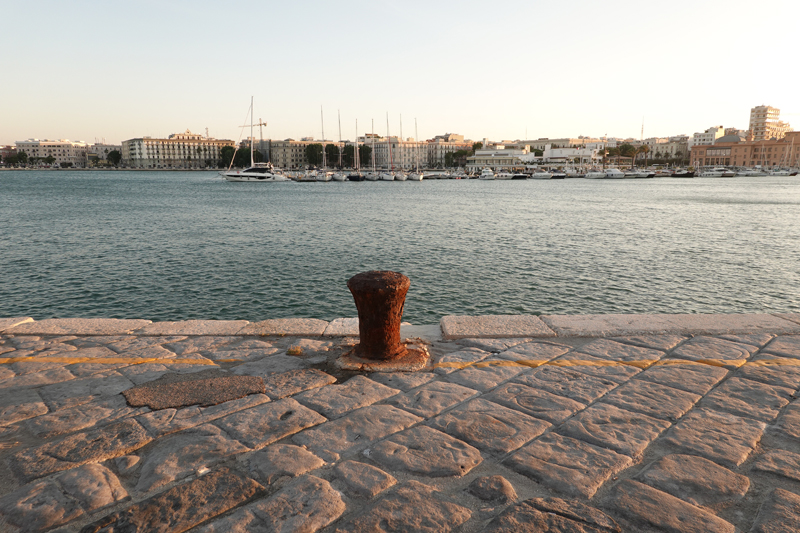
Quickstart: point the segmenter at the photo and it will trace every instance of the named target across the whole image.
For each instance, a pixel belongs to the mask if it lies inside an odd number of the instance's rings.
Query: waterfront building
[[[725,131],[722,125],[718,126],[714,126],[701,133],[694,133],[691,140],[688,142],[690,148],[696,145],[713,145],[716,140],[717,139],[725,135]]]
[[[29,159],[34,158],[42,160],[51,155],[55,160],[54,164],[62,167],[81,168],[85,168],[87,165],[88,144],[82,141],[72,141],[64,139],[60,140],[50,140],[28,139],[29,140],[15,142],[17,153],[24,151]]]
[[[228,140],[219,140],[192,133],[188,128],[184,133],[172,134],[167,138],[157,138],[145,137],[130,139],[122,142],[122,165],[133,168],[142,169],[202,168],[215,167],[221,158],[220,151],[225,146],[235,147],[234,141]]]
[[[432,139],[427,141],[427,163],[429,167],[445,167],[446,154],[463,150],[472,151],[473,141],[465,139],[463,135],[447,133],[443,135],[437,135]]]
[[[476,150],[475,154],[467,158],[467,163],[466,168],[467,172],[476,172],[488,167],[495,171],[509,171],[524,166],[526,161],[531,161],[531,156],[535,158],[528,149],[506,149],[504,146],[498,149],[496,145],[494,149],[485,149]]]
[[[264,151],[263,144],[268,144],[266,150],[269,161],[276,167],[291,170],[303,169],[307,167],[308,163],[306,157],[306,147],[312,144],[320,144],[324,147],[331,143],[341,150],[345,146],[346,142],[338,142],[327,140],[316,140],[306,137],[299,141],[292,139],[263,141],[261,151]],[[327,166],[332,167],[338,165],[338,160],[336,161],[327,161]]]
[[[89,163],[96,161],[107,163],[108,154],[113,151],[117,151],[122,153],[122,145],[117,145],[101,143],[96,143],[88,147],[87,154],[87,158]]]
[[[755,141],[760,141],[772,139],[782,139],[791,129],[790,124],[780,121],[780,110],[769,106],[762,105],[752,108],[750,112],[749,128]]]
[[[4,146],[0,146],[0,158],[4,164],[7,157],[12,156],[16,156],[17,152],[16,151],[16,147],[11,145],[6,145]]]
[[[697,145],[692,147],[690,161],[695,167],[706,166],[723,166],[765,168],[779,167],[788,168],[795,168],[800,166],[800,131],[785,133],[783,138],[757,141],[752,138],[746,139],[737,135],[721,138],[713,145]]]

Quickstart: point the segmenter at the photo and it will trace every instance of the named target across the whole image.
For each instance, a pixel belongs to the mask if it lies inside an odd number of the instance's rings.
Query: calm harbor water
[[[345,281],[358,272],[375,269],[398,270],[412,278],[403,319],[417,324],[433,323],[446,314],[722,313],[800,311],[800,179],[793,177],[621,180],[494,181],[458,180],[386,183],[227,183],[212,172],[158,172],[4,171],[0,173],[0,316],[148,318],[154,320],[216,319],[331,318],[357,315]]]

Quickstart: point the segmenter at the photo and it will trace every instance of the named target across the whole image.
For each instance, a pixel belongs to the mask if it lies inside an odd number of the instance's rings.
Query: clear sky
[[[476,140],[486,137],[495,140],[585,135],[639,137],[643,118],[645,137],[690,134],[718,124],[747,129],[750,107],[763,104],[780,107],[782,119],[800,129],[800,50],[797,45],[800,16],[799,0],[680,0],[655,2],[638,0],[508,1],[491,2],[434,0],[249,1],[141,0],[134,2],[40,0],[36,2],[5,2],[2,10],[0,96],[0,145],[31,138],[120,141],[141,136],[161,137],[188,129],[216,137],[238,140],[252,94],[255,98],[255,118],[267,121],[264,138],[320,137],[320,105],[324,110],[326,139],[337,139],[337,109],[341,112],[342,138],[353,139],[356,119],[360,130],[385,134],[387,111],[392,134],[399,134],[401,114],[404,137],[414,137],[414,118],[418,121],[420,139],[451,131]]]

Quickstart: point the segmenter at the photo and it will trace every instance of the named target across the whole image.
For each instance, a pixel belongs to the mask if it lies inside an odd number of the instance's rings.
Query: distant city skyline
[[[494,7],[482,2],[370,2],[366,1],[270,3],[246,1],[231,7],[208,1],[138,2],[136,6],[87,1],[63,2],[44,0],[33,8],[20,2],[4,6],[4,19],[10,22],[0,36],[5,55],[4,82],[0,87],[0,145],[32,138],[113,142],[145,136],[162,137],[188,130],[220,139],[239,140],[252,94],[255,99],[255,118],[268,122],[263,138],[321,137],[320,106],[324,109],[326,139],[339,140],[337,110],[341,113],[342,139],[354,139],[356,118],[359,132],[385,134],[388,111],[390,133],[404,137],[415,137],[414,122],[416,117],[420,140],[450,132],[474,139],[506,140],[588,136],[639,137],[644,120],[644,138],[696,133],[716,125],[747,129],[750,109],[761,104],[780,108],[782,119],[797,128],[800,123],[800,97],[793,36],[800,13],[800,4],[791,0],[759,1],[757,17],[752,2],[707,0],[655,4],[627,1],[551,3],[510,1]]]

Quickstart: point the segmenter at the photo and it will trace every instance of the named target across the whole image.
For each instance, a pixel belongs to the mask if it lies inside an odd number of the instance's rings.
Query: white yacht
[[[381,172],[377,178],[381,181],[395,181],[395,177],[393,173],[388,171],[384,171],[386,172]]]
[[[605,177],[609,179],[622,179],[626,177],[624,173],[620,170],[615,168],[607,168],[605,171]]]
[[[315,180],[319,182],[330,182],[333,176],[333,172],[327,171],[321,170],[323,171],[317,171],[316,175]]]
[[[553,175],[552,173],[538,170],[536,170],[528,177],[531,179],[552,179]]]
[[[500,180],[509,180],[513,179],[513,175],[511,173],[504,171],[500,171],[502,172],[499,172],[495,175],[495,179]]]
[[[250,109],[251,119],[250,130],[251,128],[250,143],[250,166],[242,170],[232,170],[233,158],[228,170],[219,172],[227,181],[234,182],[281,182],[290,181],[289,178],[274,169],[271,163],[254,163],[254,152],[252,148],[254,146],[253,127],[253,99],[251,96],[251,104]]]
[[[716,167],[704,170],[699,173],[699,177],[733,177],[736,175],[735,172],[723,167]]]
[[[585,174],[585,178],[590,179],[605,179],[607,176],[605,171],[600,170],[596,169],[592,169]]]
[[[655,177],[655,173],[644,170],[638,169],[632,169],[624,173],[625,178],[650,178]]]
[[[333,181],[342,182],[346,180],[347,179],[347,175],[343,172],[336,172],[332,174],[332,179]]]
[[[483,180],[493,180],[495,179],[495,175],[493,171],[489,168],[487,167],[482,170],[482,171],[478,179]]]
[[[413,172],[407,175],[408,182],[409,181],[422,181],[424,176],[425,175],[421,172]]]
[[[407,174],[403,171],[396,171],[398,172],[394,172],[394,177],[395,181],[407,181]]]

